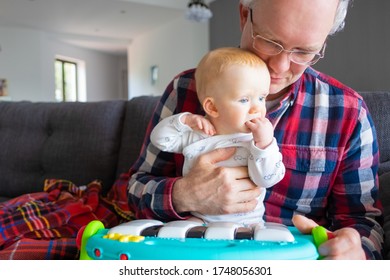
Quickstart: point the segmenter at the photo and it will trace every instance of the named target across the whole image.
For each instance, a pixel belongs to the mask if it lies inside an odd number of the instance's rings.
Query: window
[[[55,59],[55,97],[57,101],[80,101],[78,90],[78,67],[77,63],[61,59]]]

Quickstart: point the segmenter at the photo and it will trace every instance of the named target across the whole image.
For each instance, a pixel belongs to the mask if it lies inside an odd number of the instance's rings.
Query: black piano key
[[[205,226],[195,226],[187,231],[186,238],[203,238],[206,230],[208,228]]]
[[[141,234],[139,235],[144,236],[153,237],[157,237],[159,231],[162,226],[163,228],[163,225],[157,225],[149,227],[148,227],[142,230]]]
[[[253,237],[254,233],[252,228],[242,227],[238,227],[240,228],[237,228],[234,235],[236,240],[248,239],[249,240],[253,239]],[[194,227],[189,229],[186,234],[186,238],[204,238],[205,233],[207,229],[207,226],[196,226]],[[141,234],[139,235],[144,236],[153,237],[157,237],[159,230],[165,225],[153,225],[155,226],[148,227],[142,230]]]
[[[253,239],[253,237],[254,233],[252,228],[242,227],[240,227],[236,229],[235,235],[235,239],[239,240],[244,239]]]

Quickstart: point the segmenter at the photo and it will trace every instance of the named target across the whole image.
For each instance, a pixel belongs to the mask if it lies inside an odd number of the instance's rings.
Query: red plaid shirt
[[[280,102],[279,106],[268,113],[268,117],[275,127],[275,134],[286,168],[286,174],[283,180],[267,190],[265,201],[265,220],[290,225],[292,216],[298,212],[333,230],[348,226],[357,229],[362,237],[362,242],[367,258],[382,258],[383,230],[377,221],[381,214],[380,206],[377,201],[378,191],[378,180],[377,173],[379,158],[378,147],[374,125],[365,103],[357,93],[332,78],[308,68],[299,80],[291,86],[289,92]],[[134,211],[138,218],[156,218],[162,220],[184,219],[187,213],[177,213],[172,205],[172,188],[175,181],[181,174],[183,159],[181,155],[160,152],[150,144],[150,131],[162,118],[182,112],[203,113],[196,94],[194,75],[194,69],[179,74],[170,84],[161,99],[151,120],[140,156],[128,174],[124,174],[116,185],[123,188],[128,184],[128,199],[130,209]]]

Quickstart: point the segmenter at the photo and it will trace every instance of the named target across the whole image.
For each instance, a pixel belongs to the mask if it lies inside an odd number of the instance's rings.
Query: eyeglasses
[[[253,28],[253,22],[252,9],[249,9],[250,13],[251,27],[251,34],[253,41],[252,45],[254,49],[263,54],[273,56],[277,55],[283,52],[287,52],[289,55],[289,60],[297,64],[304,65],[313,65],[319,61],[319,59],[323,58],[324,56],[326,45],[326,41],[323,45],[319,52],[310,52],[293,49],[294,50],[287,50],[280,44],[276,42],[266,38],[259,35],[254,35]]]

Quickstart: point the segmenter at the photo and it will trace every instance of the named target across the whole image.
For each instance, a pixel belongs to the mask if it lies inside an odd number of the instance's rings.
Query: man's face
[[[280,96],[286,92],[291,84],[298,80],[308,65],[301,65],[290,61],[290,55],[287,51],[273,56],[264,54],[253,48],[253,36],[259,35],[282,45],[285,50],[314,51],[320,51],[333,25],[336,9],[338,4],[338,0],[270,0],[258,0],[256,5],[252,7],[252,22],[249,9],[240,5],[240,19],[242,34],[240,46],[255,53],[265,61],[270,72],[271,78],[270,93],[267,99],[274,99]]]

